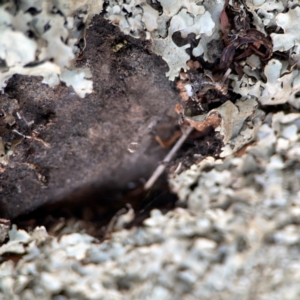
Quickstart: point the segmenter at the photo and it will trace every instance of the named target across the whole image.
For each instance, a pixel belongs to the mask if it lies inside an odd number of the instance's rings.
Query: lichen
[[[33,76],[43,76],[43,82],[51,86],[57,85],[62,80],[74,69],[74,59],[79,54],[80,50],[78,43],[80,39],[84,34],[87,22],[89,16],[102,10],[102,1],[97,3],[94,1],[77,1],[76,3],[68,1],[52,1],[48,0],[40,1],[26,0],[28,1],[21,1],[20,5],[16,5],[12,0],[0,5],[0,37],[1,41],[0,46],[0,87],[3,91],[10,77],[15,74],[19,74]],[[92,92],[92,81],[88,80],[84,80],[79,84],[77,80],[72,80],[72,85],[82,98],[87,93]],[[81,77],[85,77],[85,71],[78,70],[73,73],[81,73]],[[84,90],[80,87],[84,84]]]

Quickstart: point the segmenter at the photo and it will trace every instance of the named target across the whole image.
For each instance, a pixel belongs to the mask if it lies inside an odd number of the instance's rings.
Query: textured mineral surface
[[[108,149],[107,140],[111,138],[110,129],[116,127],[127,137],[129,153],[136,153],[138,142],[131,136],[143,137],[148,132],[133,125],[145,122],[145,116],[164,111],[175,103],[160,94],[167,83],[155,73],[157,68],[171,80],[176,79],[182,102],[177,104],[176,109],[182,124],[192,126],[198,135],[197,143],[208,150],[214,142],[216,151],[192,152],[193,160],[183,168],[183,160],[175,160],[168,179],[171,190],[179,197],[176,208],[164,214],[159,210],[152,210],[150,216],[139,226],[128,226],[134,218],[134,211],[129,206],[109,224],[105,240],[101,242],[81,229],[77,232],[65,230],[60,237],[54,236],[42,226],[26,231],[13,225],[5,239],[9,225],[2,226],[4,244],[0,248],[0,299],[161,299],[296,300],[300,299],[300,229],[300,125],[299,22],[300,9],[298,1],[249,0],[243,1],[147,0],[83,1],[73,6],[67,1],[55,9],[50,10],[55,20],[52,27],[47,22],[50,12],[43,6],[39,9],[32,7],[10,7],[0,12],[3,39],[11,34],[0,47],[2,86],[7,85],[7,95],[16,100],[7,101],[2,117],[0,147],[2,180],[10,169],[18,170],[19,175],[24,168],[29,168],[44,189],[54,187],[51,197],[59,195],[59,184],[78,182],[87,176],[77,165],[74,153],[86,162],[90,157],[107,160],[108,153],[120,158],[116,148],[126,145],[115,138],[113,148]],[[69,114],[77,123],[72,136],[65,139],[71,149],[65,151],[59,163],[72,162],[72,170],[78,170],[78,179],[68,182],[54,179],[58,159],[44,170],[37,164],[45,155],[48,144],[54,145],[49,135],[31,135],[31,139],[45,150],[26,152],[23,148],[21,165],[14,153],[22,141],[15,139],[7,141],[7,130],[17,122],[15,112],[23,103],[14,96],[14,78],[6,82],[13,73],[28,74],[30,67],[37,72],[46,65],[50,74],[38,73],[56,84],[60,81],[73,88],[79,96],[91,91],[89,67],[94,75],[94,94],[86,97],[88,109],[70,91],[63,107],[56,103],[58,134],[64,133],[64,127],[59,124],[64,114],[68,118],[68,107],[75,104],[78,109]],[[76,69],[67,66],[56,56],[52,59],[47,55],[51,43],[45,45],[39,41],[47,38],[47,33],[52,34],[61,51],[67,50],[70,58],[80,56],[81,30],[72,30],[71,24],[80,17],[84,25],[76,27],[82,30],[86,28],[90,9],[94,6],[111,22],[133,38],[122,36],[110,43],[114,64],[107,65],[108,53],[101,45],[105,29],[94,29],[92,36],[87,35],[87,44],[96,43],[100,50],[86,50],[87,61],[79,61]],[[43,32],[35,33],[34,41],[19,24],[11,31],[16,18],[12,12],[20,15],[19,20],[34,27],[41,12],[44,19]],[[130,103],[123,118],[131,121],[131,127],[114,122],[116,111],[124,112],[124,108],[114,104],[113,98],[123,104]],[[27,52],[13,51],[4,57],[4,49],[11,49],[11,38],[25,43]],[[123,179],[126,172],[103,174],[93,162],[87,169],[103,176],[114,174],[116,181]],[[68,16],[64,24],[63,39],[59,40],[53,29],[62,23],[62,15]],[[86,114],[97,109],[100,100],[99,123],[92,123]],[[146,59],[150,50],[162,57],[169,67],[168,72],[157,57]],[[107,75],[121,71],[121,87]],[[22,196],[27,191],[14,184],[15,195]],[[32,64],[34,50],[39,48],[38,65]],[[146,98],[159,100],[160,106],[141,98],[146,93]],[[74,149],[81,145],[85,151],[78,154]],[[93,67],[94,59],[101,62],[98,69]],[[59,85],[58,89],[64,95],[66,88]],[[108,76],[100,82],[96,80],[103,74]],[[143,74],[142,64],[147,65],[147,71]],[[90,144],[95,152],[88,153]],[[7,212],[15,213],[12,205]],[[9,197],[3,202],[9,207]],[[126,57],[118,55],[126,50]],[[50,178],[45,170],[53,172]],[[170,89],[169,97],[176,94]],[[0,192],[7,191],[5,184]],[[141,78],[135,75],[139,69]],[[80,120],[80,112],[86,116]],[[148,118],[150,128],[153,120]],[[40,100],[33,94],[34,101]],[[48,119],[52,125],[51,113]]]

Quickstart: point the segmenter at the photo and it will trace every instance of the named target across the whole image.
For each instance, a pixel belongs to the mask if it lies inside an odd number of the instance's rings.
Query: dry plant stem
[[[230,74],[232,70],[230,67],[223,76],[221,81],[224,83]]]
[[[39,138],[25,135],[14,129],[14,130],[11,131],[21,136],[25,139],[28,139],[40,142],[47,148],[50,148],[50,144],[48,143],[47,143],[41,139]]]
[[[175,154],[177,152],[194,128],[192,127],[188,127],[183,133],[181,137],[179,139],[165,158],[162,162],[157,168],[149,179],[144,186],[145,191],[146,190],[150,189],[155,182],[164,171],[166,167],[166,163],[170,162],[173,157]]]

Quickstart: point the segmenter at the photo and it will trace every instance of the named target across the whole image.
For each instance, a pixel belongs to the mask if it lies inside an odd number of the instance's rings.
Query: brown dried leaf
[[[203,67],[201,65],[200,62],[191,60],[190,60],[187,62],[188,67],[192,70],[196,70]]]
[[[224,6],[224,7],[220,15],[221,29],[225,39],[226,39],[228,31],[229,31],[231,26],[229,22],[228,15],[227,17],[226,9],[229,4],[229,0],[226,0]]]
[[[239,46],[240,46],[244,44],[252,44],[259,50],[260,46],[264,46],[266,50],[263,57],[265,59],[267,59],[271,57],[273,53],[273,46],[271,41],[261,32],[255,29],[251,29],[247,30],[246,35],[239,38]],[[261,52],[257,52],[259,56]]]
[[[183,101],[187,101],[189,100],[189,96],[187,92],[184,84],[182,80],[179,80],[177,83],[177,88],[180,92],[180,95]]]
[[[174,109],[177,114],[183,114],[184,113],[184,109],[182,105],[178,103],[177,103]]]
[[[241,157],[245,154],[247,149],[249,146],[253,146],[255,144],[254,140],[253,142],[251,142],[247,144],[239,150],[238,150],[236,154],[238,158],[239,156],[239,158]]]
[[[221,56],[219,68],[222,69],[226,69],[230,68],[231,64],[232,64],[236,49],[237,48],[235,43],[234,43],[232,44],[231,44],[224,49]]]
[[[216,128],[221,124],[221,119],[219,115],[219,114],[214,112],[207,116],[205,120],[201,122],[190,119],[186,119],[187,122],[198,131],[203,133],[207,131],[211,127],[215,129]]]
[[[158,135],[155,136],[155,140],[159,143],[162,148],[166,149],[171,147],[178,139],[182,134],[183,133],[179,130],[176,130],[170,139],[166,140],[162,140]]]

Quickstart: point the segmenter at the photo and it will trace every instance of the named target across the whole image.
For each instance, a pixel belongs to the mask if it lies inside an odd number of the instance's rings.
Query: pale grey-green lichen
[[[41,1],[27,0],[22,0],[17,4],[13,1],[4,1],[0,6],[0,90],[4,89],[10,77],[15,74],[18,74],[43,77],[43,82],[51,86],[57,85],[61,80],[72,86],[79,96],[83,97],[92,91],[92,81],[86,76],[87,72],[81,69],[74,69],[74,60],[80,50],[77,44],[79,40],[84,34],[88,18],[94,13],[99,13],[102,9],[103,1],[91,1],[86,0],[76,1],[65,1],[45,0]],[[80,83],[75,77],[80,76]],[[74,79],[70,79],[73,75]]]
[[[265,122],[256,134],[256,143],[249,147],[242,156],[228,156],[224,161],[208,158],[179,175],[169,178],[174,192],[178,194],[182,204],[186,203],[187,209],[178,208],[163,215],[159,210],[153,210],[142,226],[126,230],[121,227],[133,217],[132,210],[118,219],[110,239],[98,244],[96,239],[83,233],[65,234],[60,239],[49,236],[44,228],[36,228],[31,234],[13,227],[10,233],[10,241],[0,248],[0,254],[15,253],[23,255],[16,265],[9,259],[3,262],[0,267],[0,299],[173,299],[214,299],[218,296],[222,299],[282,299],[297,300],[300,296],[299,277],[300,233],[299,229],[300,211],[300,145],[300,113],[283,114],[282,112],[268,115]]]
[[[257,101],[265,105],[288,103],[295,108],[300,108],[297,93],[299,76],[297,69],[287,69],[287,62],[273,59],[263,68],[256,56],[247,59],[243,68],[245,75],[240,81],[235,75],[231,75],[232,87],[241,97],[232,108],[236,113],[243,111],[243,105],[252,105],[253,115],[245,107],[246,115],[235,120],[236,136],[229,129],[231,114],[218,129],[224,134],[227,129],[227,144],[223,150],[223,158],[218,160],[208,157],[199,164],[180,174],[173,174],[169,179],[170,185],[186,209],[178,208],[163,215],[157,210],[152,211],[150,218],[144,221],[144,226],[127,230],[122,229],[122,223],[132,217],[133,211],[119,218],[111,239],[100,244],[93,238],[84,234],[66,234],[60,239],[48,236],[44,228],[38,228],[30,234],[13,228],[10,233],[10,241],[0,248],[0,254],[15,253],[23,255],[16,265],[9,258],[0,265],[0,299],[187,299],[217,299],[298,300],[300,296],[299,276],[300,272],[299,256],[300,234],[300,113],[269,113],[263,122],[262,112],[255,107]],[[161,44],[175,53],[165,53],[157,51],[169,64],[169,78],[177,76],[180,68],[187,69],[186,62],[190,57],[185,51],[185,47],[177,47],[170,38],[170,33],[179,30],[182,34],[191,32],[197,18],[211,15],[208,24],[215,23],[204,33],[200,33],[198,53],[206,53],[205,42],[218,33],[210,31],[220,28],[219,17],[224,1],[207,2],[187,1],[160,1],[163,11],[161,17],[144,1],[108,1],[107,16],[113,23],[122,25],[123,30],[137,36],[141,32],[153,39],[154,47]],[[253,23],[257,29],[265,33],[268,25],[280,26],[285,17],[290,27],[282,26],[284,34],[272,35],[275,51],[290,50],[290,57],[297,59],[299,34],[295,29],[295,17],[299,8],[292,7],[290,1],[274,1],[254,0],[246,1],[253,13]],[[29,61],[32,57],[12,51],[8,63]],[[208,6],[215,2],[217,8],[214,12]],[[286,39],[285,47],[278,45],[282,38]],[[181,57],[180,61],[173,60],[174,56]],[[29,43],[29,49],[36,47]]]
[[[62,1],[46,0],[42,1],[22,0],[17,8],[13,1],[8,1],[0,6],[0,32],[2,42],[0,48],[1,70],[1,88],[5,87],[7,81],[14,73],[30,75],[43,76],[45,82],[51,86],[57,84],[64,76],[63,72],[72,72],[74,59],[78,52],[77,42],[83,32],[76,28],[84,28],[78,24],[86,24],[87,19],[103,10],[104,1],[90,0],[72,1],[66,0]],[[189,69],[186,63],[191,57],[185,50],[191,47],[190,42],[181,47],[174,44],[173,33],[180,33],[183,39],[193,32],[199,40],[197,47],[191,48],[194,56],[203,55],[204,59],[210,61],[207,45],[211,40],[221,40],[220,14],[224,6],[224,0],[202,1],[190,0],[186,1],[180,0],[175,1],[163,0],[159,1],[133,0],[120,1],[116,0],[106,1],[104,15],[111,23],[119,26],[122,31],[135,37],[147,38],[152,40],[154,52],[160,55],[168,63],[169,69],[167,76],[173,81],[180,71]],[[264,34],[270,26],[277,26],[283,29],[284,33],[272,33],[271,36],[274,44],[273,51],[289,51],[289,59],[293,59],[298,62],[299,42],[299,33],[297,29],[297,17],[300,8],[288,1],[249,1],[243,3],[253,15],[253,25]],[[256,97],[263,105],[275,105],[287,102],[291,103],[294,107],[299,108],[298,97],[291,98],[291,93],[281,92],[280,97],[272,96],[273,89],[270,85],[275,86],[284,80],[285,90],[292,86],[297,79],[291,81],[281,76],[287,69],[284,63],[280,73],[273,83],[269,80],[267,85],[260,84],[268,71],[269,65],[264,69],[256,68],[256,76],[244,69],[249,78],[244,78],[242,82],[247,82],[249,94]],[[77,80],[71,80],[68,74],[69,82],[81,97],[92,91],[92,85],[84,70],[74,70],[74,78],[80,73],[83,81],[80,87]],[[232,76],[232,84],[235,91],[243,97],[248,93],[236,77]],[[298,71],[294,70],[290,76],[295,77]],[[34,38],[28,36],[29,31],[33,32]],[[157,9],[160,4],[161,10]]]

